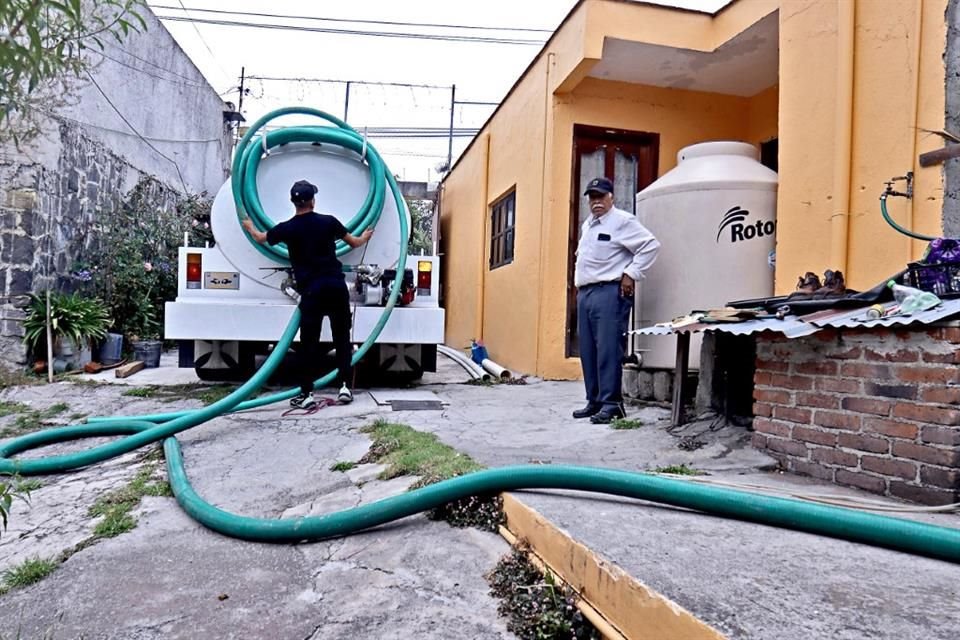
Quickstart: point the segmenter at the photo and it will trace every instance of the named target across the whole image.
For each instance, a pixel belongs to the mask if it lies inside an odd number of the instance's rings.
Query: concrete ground
[[[483,638],[510,637],[482,577],[509,548],[497,535],[451,528],[418,516],[344,539],[291,546],[240,542],[209,532],[187,518],[172,498],[144,498],[134,530],[78,550],[51,575],[38,583],[0,596],[0,635],[19,626],[24,638],[40,637],[49,630],[53,638],[251,638]],[[330,407],[310,418],[282,418],[279,405],[219,418],[181,435],[187,469],[199,493],[218,506],[247,515],[274,517],[327,512],[403,491],[414,479],[374,480],[378,469],[369,464],[345,474],[329,470],[336,461],[360,459],[370,442],[357,428],[380,416],[428,432],[487,466],[530,463],[567,463],[639,470],[684,463],[709,473],[711,479],[762,484],[792,491],[867,496],[863,494],[769,472],[773,461],[749,447],[747,431],[731,426],[700,435],[705,445],[693,452],[677,448],[678,438],[666,432],[667,411],[656,408],[633,409],[632,416],[645,422],[640,429],[621,431],[572,419],[568,413],[580,404],[580,383],[530,381],[528,385],[471,386],[456,367],[441,359],[441,372],[427,375],[417,392],[433,392],[446,405],[442,411],[392,411],[363,392],[350,407]],[[954,639],[960,634],[960,566],[771,527],[741,523],[632,500],[541,491],[517,493],[520,498],[579,541],[731,638],[841,638]],[[152,461],[143,452],[136,452],[82,471],[43,478],[29,505],[15,505],[9,530],[0,537],[0,572],[34,556],[50,557],[85,544],[96,522],[86,511],[103,491],[121,486]],[[21,387],[0,392],[0,400],[16,400],[40,408],[65,401],[70,413],[127,414],[200,406],[196,399],[167,403],[121,395],[126,386],[59,383],[53,386]],[[193,372],[164,368],[139,372],[124,382],[139,385],[185,382]],[[922,517],[947,526],[960,527],[957,514]]]

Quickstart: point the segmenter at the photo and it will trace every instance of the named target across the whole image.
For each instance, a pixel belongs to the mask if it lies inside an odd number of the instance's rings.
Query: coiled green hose
[[[960,562],[960,530],[795,500],[765,496],[737,490],[705,486],[659,476],[606,469],[554,465],[518,466],[477,472],[366,505],[326,515],[283,519],[259,519],[228,513],[204,501],[189,484],[176,434],[222,414],[265,405],[294,396],[296,389],[255,400],[245,400],[268,379],[291,344],[300,322],[297,310],[272,353],[258,373],[229,396],[201,410],[144,416],[91,419],[89,424],[57,428],[16,438],[0,447],[0,473],[40,474],[58,472],[92,464],[163,438],[169,478],[177,500],[184,510],[205,526],[229,536],[264,542],[294,542],[346,535],[472,495],[527,488],[561,488],[613,494],[669,504],[733,518],[799,530]],[[238,213],[258,217],[261,228],[268,224],[256,196],[254,172],[259,161],[254,147],[249,147],[234,162],[235,189],[243,187],[237,199]],[[27,460],[13,459],[16,454],[41,446],[86,437],[123,435],[122,439],[78,453]],[[385,167],[371,163],[371,183],[384,181],[390,188],[399,212],[402,238],[399,266],[405,264],[408,229],[404,204],[397,184]],[[289,113],[313,113],[338,124],[344,145],[355,150],[359,136],[344,123],[313,110],[293,108],[276,111],[257,122],[243,141],[245,147],[253,131],[275,117]],[[380,321],[354,356],[354,363],[366,353],[384,326],[397,299],[401,278],[396,278]],[[319,133],[300,127],[267,134],[267,144],[318,139]],[[356,232],[375,222],[380,212],[371,210],[377,201],[376,185],[368,196],[372,208],[362,209],[351,222]],[[325,386],[335,377],[335,370],[317,381],[316,387]],[[379,158],[374,151],[367,145],[368,158]],[[271,259],[282,260],[284,256],[272,255]]]

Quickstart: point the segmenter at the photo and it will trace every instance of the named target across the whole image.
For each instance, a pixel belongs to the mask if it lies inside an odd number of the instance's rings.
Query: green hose
[[[885,221],[892,227],[899,232],[907,236],[915,239],[929,242],[938,239],[934,236],[929,236],[912,231],[900,225],[892,219],[887,208],[887,198],[888,194],[884,193],[880,197],[881,213]]]
[[[89,465],[162,439],[171,486],[180,506],[203,525],[226,535],[254,541],[291,543],[346,535],[473,495],[528,488],[555,488],[597,492],[659,502],[742,520],[794,529],[953,561],[960,562],[960,530],[830,506],[701,485],[659,476],[606,469],[552,465],[508,467],[478,472],[445,481],[367,505],[325,515],[282,519],[259,519],[232,514],[207,503],[194,490],[187,477],[176,433],[230,412],[258,407],[294,396],[296,389],[254,400],[246,399],[264,384],[292,343],[300,321],[297,310],[269,358],[251,379],[227,397],[201,410],[144,416],[91,419],[88,424],[57,428],[19,437],[0,446],[0,473],[38,474],[59,472]],[[267,222],[256,195],[254,172],[260,159],[254,146],[239,154],[234,163],[234,190],[239,214],[257,218],[261,229]],[[119,440],[77,453],[23,460],[12,458],[18,453],[58,442],[96,436],[125,436]],[[398,209],[402,240],[399,265],[405,265],[408,228],[403,200],[394,178],[382,165],[371,164],[371,183],[383,181],[390,188]],[[313,110],[285,108],[258,121],[241,143],[246,146],[252,133],[274,117],[288,113],[313,113],[334,122],[343,132],[342,145],[355,150],[359,136],[342,122]],[[384,327],[398,297],[401,278],[396,278],[380,321],[352,359],[355,363],[366,353]],[[266,145],[319,139],[320,133],[300,127],[266,134]],[[364,207],[351,222],[357,232],[378,220],[380,212]],[[335,370],[317,381],[316,387],[324,386],[335,377]],[[378,187],[373,185],[367,199],[376,204]],[[379,158],[369,145],[366,150],[369,158]],[[323,133],[324,142],[334,141],[333,134]],[[270,255],[275,261],[284,259],[282,255]]]

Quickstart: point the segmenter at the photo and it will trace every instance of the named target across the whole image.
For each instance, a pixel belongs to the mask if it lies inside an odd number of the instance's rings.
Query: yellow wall
[[[446,260],[445,307],[447,311],[446,340],[449,345],[460,348],[467,346],[472,338],[482,339],[489,347],[491,357],[507,366],[523,372],[535,372],[536,366],[538,300],[536,290],[540,269],[540,227],[544,141],[546,69],[549,57],[544,57],[526,75],[492,121],[459,161],[455,171],[444,182],[441,200],[441,241]],[[514,260],[511,264],[489,270],[490,206],[515,187],[516,191],[516,227]]]
[[[886,180],[912,170],[918,175],[913,203],[897,198],[890,201],[891,214],[899,223],[930,235],[940,233],[942,203],[941,167],[922,169],[917,165],[917,154],[943,146],[937,138],[923,133],[917,128],[940,129],[944,126],[944,99],[945,0],[858,0],[854,5],[855,35],[845,40],[842,16],[852,0],[789,0],[780,10],[780,185],[779,189],[776,292],[790,292],[802,272],[839,268],[845,271],[849,287],[864,289],[871,287],[921,254],[923,244],[910,241],[887,226],[881,219],[877,202]],[[844,113],[838,113],[838,98],[852,86],[852,128],[845,128]],[[853,53],[853,78],[838,75],[839,61]],[[850,156],[843,153],[843,135],[850,135]],[[843,180],[844,163],[849,163],[849,184]],[[831,225],[846,225],[847,238],[843,241],[843,229]],[[847,195],[849,207],[839,206]]]
[[[493,359],[513,369],[550,378],[576,378],[580,376],[579,360],[565,357],[567,262],[572,164],[573,126],[579,124],[660,133],[659,171],[661,175],[676,165],[676,153],[686,145],[713,139],[745,140],[756,144],[777,135],[777,87],[746,98],[612,82],[584,77],[602,50],[602,36],[596,25],[615,24],[621,38],[639,29],[663,34],[669,18],[694,29],[672,28],[701,50],[711,50],[723,42],[708,16],[647,6],[587,0],[563,27],[542,55],[528,70],[444,182],[441,203],[441,226],[446,275],[447,344],[462,348],[474,337],[483,338]],[[515,186],[517,192],[515,258],[512,264],[489,271],[490,205]],[[725,13],[729,38],[752,24],[743,11]],[[775,3],[769,0],[753,0],[748,9],[758,19],[768,14]],[[659,18],[659,28],[651,31],[653,13]]]

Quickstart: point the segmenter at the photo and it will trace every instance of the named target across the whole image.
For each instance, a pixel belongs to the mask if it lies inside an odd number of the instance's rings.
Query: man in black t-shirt
[[[297,211],[292,218],[277,224],[265,233],[258,231],[249,218],[243,219],[243,226],[256,242],[274,245],[283,242],[287,247],[297,289],[300,294],[300,343],[298,355],[300,394],[290,400],[290,405],[296,408],[308,409],[318,404],[311,395],[320,357],[319,340],[324,316],[329,316],[336,357],[340,387],[337,399],[344,404],[352,401],[351,382],[351,368],[352,346],[350,338],[351,318],[349,295],[341,265],[336,255],[335,242],[340,239],[354,249],[366,243],[372,235],[372,229],[366,229],[359,237],[351,235],[336,217],[314,212],[317,187],[302,179],[291,186],[290,197]]]

